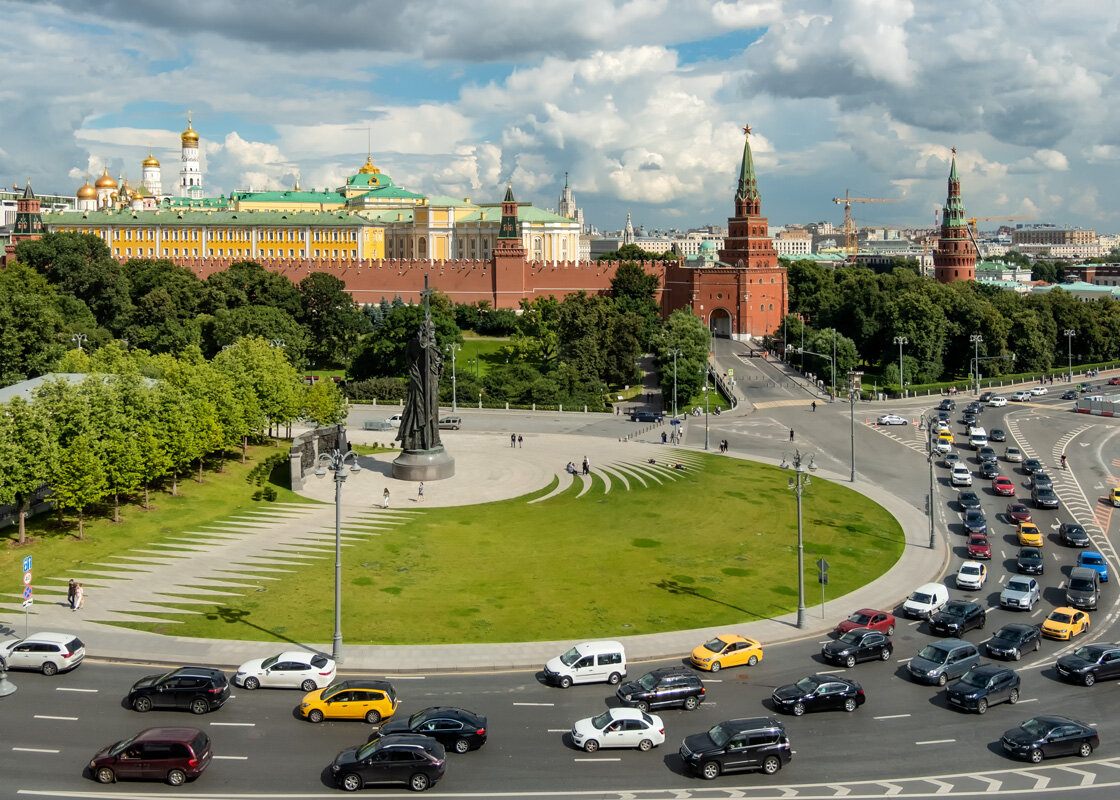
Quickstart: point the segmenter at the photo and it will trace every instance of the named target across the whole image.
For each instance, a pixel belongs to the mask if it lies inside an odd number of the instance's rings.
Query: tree
[[[520,307],[522,312],[517,321],[517,331],[511,339],[511,345],[515,347],[523,357],[531,359],[545,365],[551,364],[558,355],[560,344],[559,322],[560,312],[560,303],[554,296],[537,297],[531,301],[521,298]]]
[[[637,316],[639,325],[636,332],[642,351],[648,348],[652,337],[660,322],[660,313],[655,297],[659,284],[658,276],[647,272],[636,262],[625,262],[620,264],[611,281],[611,291],[616,308],[623,313],[631,313]]]
[[[96,378],[84,381],[79,389],[91,408],[91,430],[100,447],[107,491],[113,498],[113,522],[120,522],[120,497],[138,492],[144,482],[144,464],[136,443],[136,420],[128,414],[132,404],[126,403],[125,392],[134,391],[141,385],[135,376],[108,381]]]
[[[408,341],[415,336],[424,319],[424,310],[422,306],[401,305],[392,307],[378,328],[363,339],[347,370],[347,377],[352,380],[363,380],[376,377],[399,377],[407,372],[406,348]],[[434,293],[430,300],[431,313],[439,346],[462,343],[462,336],[455,322],[453,309],[448,297],[441,293]]]
[[[57,293],[47,280],[24,264],[17,262],[0,271],[0,385],[6,385],[50,372],[56,359],[67,349],[63,339],[67,319],[62,315]]]
[[[258,337],[244,337],[215,357],[213,365],[229,377],[235,387],[248,429],[259,431],[267,424],[270,428],[275,423],[286,424],[295,419],[302,409],[303,398],[298,374],[283,354],[282,349],[270,347],[266,341]],[[246,443],[243,439],[243,451]]]
[[[290,361],[297,370],[302,370],[307,362],[308,337],[305,329],[288,313],[278,308],[258,305],[238,306],[230,310],[220,310],[204,328],[207,335],[208,352],[214,354],[244,336],[255,336],[270,340],[280,340],[284,342],[284,348]]]
[[[309,339],[309,351],[316,364],[341,364],[348,359],[360,335],[367,333],[372,329],[369,319],[360,311],[341,279],[327,273],[313,272],[299,283],[301,299],[301,322],[306,326]]]
[[[706,366],[711,343],[711,334],[704,322],[692,312],[691,307],[673,311],[660,333],[656,336],[653,344],[660,371],[663,396],[669,398],[673,396],[674,380],[674,351],[679,351],[676,361],[676,379],[677,397],[684,401],[696,394],[703,383],[703,371]]]
[[[48,428],[48,418],[41,405],[29,403],[18,396],[0,408],[0,504],[14,504],[18,511],[18,539],[20,546],[26,542],[25,522],[34,496],[52,479],[57,459],[57,445]]]
[[[302,415],[317,426],[326,426],[340,424],[345,421],[349,411],[349,405],[333,380],[320,380],[307,388],[304,393],[304,406]]]
[[[73,508],[78,514],[78,540],[84,539],[84,513],[87,508],[103,499],[108,490],[102,453],[97,441],[91,434],[82,433],[71,441],[69,445],[62,448],[58,464],[51,478],[54,499],[60,511],[65,508]]]
[[[155,393],[155,417],[158,427],[158,434],[162,449],[166,455],[172,480],[171,495],[177,497],[178,477],[202,451],[200,439],[196,434],[195,421],[192,417],[192,404],[177,387],[162,381],[157,387]]]
[[[214,315],[219,309],[231,310],[246,306],[261,306],[279,310],[296,319],[302,312],[302,301],[300,291],[287,277],[264,269],[260,264],[250,261],[234,262],[228,269],[212,273],[206,280],[206,289],[204,293],[203,310]]]
[[[622,245],[618,250],[602,254],[598,257],[597,261],[679,261],[681,256],[672,252],[655,253],[645,250],[639,246],[631,243]]]

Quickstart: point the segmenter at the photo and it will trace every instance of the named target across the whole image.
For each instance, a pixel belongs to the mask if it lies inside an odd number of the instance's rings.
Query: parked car
[[[626,657],[623,645],[616,641],[598,641],[577,644],[563,654],[548,661],[543,670],[543,675],[546,682],[566,689],[574,683],[606,682],[616,686],[626,674]]]
[[[924,619],[939,611],[948,601],[948,589],[941,583],[928,583],[922,585],[915,590],[903,604],[903,612],[909,617],[913,618]]]
[[[446,706],[433,706],[414,713],[406,719],[394,719],[382,724],[369,741],[386,736],[404,734],[415,734],[430,737],[446,748],[461,754],[481,748],[487,740],[487,717],[462,708]]]
[[[987,560],[992,558],[991,544],[985,534],[970,534],[967,543],[967,552],[970,559],[976,560],[980,559]]]
[[[636,708],[642,711],[648,711],[653,708],[676,707],[693,710],[699,707],[704,698],[706,690],[700,677],[694,673],[681,667],[658,668],[647,673],[636,681],[623,682],[616,691],[617,698],[623,705]]]
[[[714,779],[724,772],[759,770],[767,774],[774,774],[791,759],[791,744],[783,725],[775,719],[766,717],[728,720],[717,724],[706,732],[687,736],[680,747],[679,753],[685,770],[706,779]]]
[[[984,714],[991,705],[1006,702],[1012,705],[1018,703],[1021,681],[1020,677],[1013,669],[993,664],[991,665],[977,665],[964,674],[959,680],[947,687],[946,698],[949,704],[967,710],[974,711],[979,714]]]
[[[1098,642],[1077,648],[1074,652],[1060,657],[1056,664],[1056,671],[1062,679],[1072,682],[1078,682],[1090,687],[1098,680],[1120,677],[1120,644]]]
[[[338,787],[348,791],[356,791],[370,784],[404,784],[414,791],[423,791],[439,781],[445,771],[446,753],[442,745],[430,737],[410,734],[396,734],[342,750],[327,768]]]
[[[300,716],[313,723],[319,723],[326,719],[364,720],[372,725],[392,717],[399,706],[399,701],[392,683],[382,680],[350,679],[307,693],[303,698],[298,709]]]
[[[957,637],[973,629],[984,629],[986,622],[986,611],[980,603],[972,601],[950,601],[941,611],[931,617],[929,623],[929,628],[932,633],[953,637]]]
[[[1088,758],[1099,744],[1099,736],[1095,729],[1077,720],[1060,716],[1040,716],[1026,720],[1019,727],[1005,731],[1001,739],[1003,750],[1012,757],[1025,759],[1037,764],[1048,757],[1076,754]]]
[[[966,512],[970,509],[980,509],[981,503],[979,496],[974,491],[966,490],[958,493],[958,504],[962,512]]]
[[[877,424],[890,426],[899,425],[908,425],[910,421],[906,418],[895,414],[885,414],[887,415],[882,415],[877,418]]]
[[[308,651],[290,651],[266,658],[252,660],[241,665],[232,679],[233,684],[249,690],[254,690],[260,687],[299,688],[306,692],[329,685],[336,675],[336,662],[322,654]]]
[[[986,518],[982,511],[978,508],[971,508],[966,510],[962,516],[963,525],[966,533],[970,534],[974,533],[983,534],[987,532],[987,527]]]
[[[33,670],[41,672],[45,676],[52,676],[59,672],[72,670],[84,661],[85,650],[83,642],[73,634],[50,632],[40,632],[22,639],[10,639],[0,642],[0,664],[5,669]]]
[[[837,636],[857,628],[867,628],[882,632],[889,636],[893,635],[895,628],[895,618],[892,613],[875,609],[865,608],[855,612],[847,619],[839,623],[836,628]]]
[[[863,628],[856,628],[846,632],[837,639],[823,644],[821,654],[823,659],[831,663],[842,665],[850,668],[855,666],[859,661],[874,660],[888,661],[893,651],[891,641],[884,632]]]
[[[1086,612],[1066,606],[1068,607],[1059,607],[1052,611],[1043,623],[1041,630],[1043,635],[1047,637],[1062,640],[1069,640],[1083,632],[1089,629],[1090,617]]]
[[[1102,583],[1108,582],[1109,578],[1109,571],[1107,562],[1099,552],[1086,550],[1079,553],[1077,560],[1077,566],[1086,567],[1096,570]]]
[[[801,716],[808,711],[829,710],[842,710],[853,713],[866,699],[861,684],[853,680],[837,676],[819,674],[805,677],[795,683],[777,687],[772,693],[772,702],[779,711],[797,716]]]
[[[169,785],[178,786],[201,775],[212,760],[211,742],[207,734],[193,727],[159,727],[145,729],[133,736],[101,749],[90,761],[89,766],[92,777],[102,784],[112,783],[119,779],[148,779],[166,781]]]
[[[736,634],[723,634],[712,639],[694,649],[690,657],[691,664],[700,669],[708,670],[714,673],[725,667],[742,666],[755,666],[763,657],[763,648],[758,641]]]
[[[188,710],[195,714],[201,714],[218,709],[228,700],[231,692],[226,675],[221,670],[205,667],[182,667],[161,675],[153,675],[142,678],[132,686],[125,698],[125,704],[138,712],[147,712],[154,708]]]
[[[982,589],[987,577],[987,567],[982,563],[975,561],[966,561],[961,566],[956,576],[956,584],[958,588],[977,591]]]
[[[1024,522],[1032,522],[1032,515],[1030,510],[1027,506],[1020,502],[1012,502],[1007,505],[1005,513],[1010,523],[1017,524]]]
[[[1072,522],[1062,522],[1059,527],[1059,537],[1062,544],[1073,547],[1088,547],[1091,543],[1088,535],[1083,526]]]
[[[979,663],[979,654],[975,645],[956,638],[948,638],[939,640],[926,645],[908,663],[908,670],[913,680],[923,683],[944,685],[951,679],[959,677]]]
[[[1033,605],[1041,599],[1041,589],[1035,578],[1012,576],[1000,593],[1000,603],[1001,607],[1018,610],[1023,609],[1029,611],[1033,610]]]
[[[1026,650],[1030,649],[1037,653],[1041,646],[1041,634],[1038,626],[1025,624],[1014,623],[1003,626],[985,645],[988,653],[994,657],[1003,658],[1008,658],[1018,661]]]
[[[1029,546],[1020,547],[1017,557],[1017,569],[1020,573],[1027,574],[1040,575],[1044,574],[1044,561],[1042,552],[1039,547]]]
[[[665,742],[664,724],[660,717],[635,708],[610,708],[597,716],[578,720],[572,727],[570,734],[573,745],[588,752],[595,752],[601,748],[635,748],[645,752]]]
[[[1005,448],[1004,459],[1007,461],[1013,463],[1021,463],[1024,459],[1023,455],[1020,449],[1012,447]]]

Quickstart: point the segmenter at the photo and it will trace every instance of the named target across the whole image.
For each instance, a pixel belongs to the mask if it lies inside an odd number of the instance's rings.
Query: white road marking
[[[56,754],[60,752],[60,750],[56,749],[24,748],[26,747],[12,747],[12,751],[23,752],[47,753]]]
[[[873,719],[878,720],[884,720],[904,718],[908,718],[912,716],[911,714],[897,714],[893,715],[874,716]]]
[[[80,718],[73,716],[63,716],[41,715],[34,715],[35,719],[57,720],[68,721],[76,721]]]
[[[551,733],[566,733],[570,731],[570,728],[566,728],[564,729],[546,729],[546,732]]]
[[[836,674],[846,672],[846,670],[840,669],[833,670],[827,670],[818,672],[817,674]]]
[[[387,676],[386,679],[393,680],[425,680],[426,676],[421,675],[417,676],[409,675],[393,675],[391,676]]]
[[[723,683],[722,679],[715,679],[710,678],[706,679],[702,679],[702,682],[706,684],[709,683]]]
[[[61,687],[55,687],[56,691],[72,692],[89,693],[96,693],[100,691],[96,689],[81,688]]]
[[[583,758],[577,757],[572,760],[578,762],[604,763],[609,762],[617,762],[622,760],[618,757],[610,758]]]
[[[543,707],[552,707],[556,704],[552,703],[543,703],[521,702],[514,702],[513,705],[516,706]]]
[[[911,621],[907,623],[908,625],[912,626],[916,626],[921,624],[922,620],[914,620],[916,621]]]
[[[213,755],[212,758],[215,760],[247,760],[249,757],[245,756],[217,755]]]
[[[942,739],[940,740],[933,740],[919,741],[915,742],[915,745],[931,745],[936,744],[955,743],[957,739]]]
[[[1038,702],[1038,698],[1031,698],[1027,699],[1021,699],[1017,702],[1021,704],[1026,703]]]
[[[255,727],[256,723],[236,722],[210,722],[209,724],[212,726],[235,727]]]

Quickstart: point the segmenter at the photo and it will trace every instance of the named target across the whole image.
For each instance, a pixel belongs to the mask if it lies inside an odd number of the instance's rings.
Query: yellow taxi
[[[1110,490],[1110,502],[1113,507],[1120,507],[1120,487],[1117,487]]]
[[[345,719],[362,720],[374,724],[391,717],[395,712],[399,704],[394,688],[389,682],[378,680],[347,680],[310,692],[304,696],[299,707],[300,715],[315,724],[327,719]]]
[[[1090,622],[1089,615],[1085,612],[1069,607],[1060,607],[1052,611],[1041,627],[1042,634],[1050,638],[1068,640],[1081,633],[1088,630]]]
[[[745,665],[753,666],[763,659],[763,649],[758,641],[735,634],[724,634],[716,637],[694,649],[690,657],[691,664],[700,669],[718,672],[721,668]]]
[[[952,433],[948,430],[943,430],[938,433],[938,440],[943,441],[951,445],[954,444],[954,438]]]
[[[1039,528],[1033,522],[1020,522],[1018,528],[1018,542],[1020,546],[1026,546],[1041,547],[1044,543],[1044,539]]]

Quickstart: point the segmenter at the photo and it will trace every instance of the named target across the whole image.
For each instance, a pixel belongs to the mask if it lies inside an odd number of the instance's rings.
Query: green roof
[[[411,207],[407,208],[396,208],[380,210],[356,211],[356,215],[364,218],[372,222],[385,224],[400,223],[411,223],[414,219],[414,209]]]
[[[355,197],[350,200],[352,204],[367,198],[418,199],[422,199],[427,196],[409,191],[390,183],[390,184],[378,187]]]
[[[578,223],[554,213],[526,204],[518,204],[517,211],[518,222],[543,223],[562,223],[572,225]],[[477,209],[459,220],[461,222],[476,222],[482,220],[485,213],[485,221],[499,221],[501,216],[501,204],[480,204]]]
[[[163,210],[159,211],[94,211],[86,212],[68,211],[51,215],[48,227],[53,228],[65,225],[172,226],[196,225],[203,226],[300,226],[360,227],[368,225],[369,221],[362,217],[343,212],[285,211],[245,211]]]
[[[341,193],[333,192],[294,190],[280,191],[239,192],[231,195],[231,199],[254,202],[260,201],[273,202],[282,201],[308,203],[333,203],[340,204],[345,202],[346,198]]]
[[[172,208],[199,208],[224,209],[229,207],[229,201],[224,195],[219,197],[212,197],[193,199],[194,198],[171,197],[161,203],[161,206],[168,206]]]

